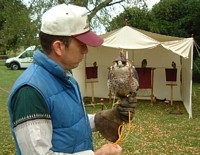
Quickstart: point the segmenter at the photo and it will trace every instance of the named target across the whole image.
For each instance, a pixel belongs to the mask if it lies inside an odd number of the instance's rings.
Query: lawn
[[[186,111],[182,103],[178,102],[174,102],[173,106],[166,104],[162,102],[157,102],[152,106],[150,105],[150,101],[143,101],[139,100],[134,119],[131,124],[131,130],[128,132],[126,125],[124,134],[128,133],[128,137],[122,140],[120,144],[123,149],[123,155],[131,155],[135,154],[140,155],[195,155],[200,154],[200,108],[199,104],[200,96],[200,84],[193,84],[193,99],[192,97],[193,105],[193,118],[189,119]],[[0,119],[0,155],[15,155],[15,148],[13,140],[9,128],[9,121],[7,108],[6,104],[8,95],[11,88],[13,84],[16,79],[24,70],[13,71],[1,65],[4,63],[0,61]],[[109,142],[102,138],[99,133],[93,133],[95,149],[104,144]],[[97,106],[93,107],[85,107],[89,113],[93,113],[101,110],[102,106]],[[178,108],[183,114],[173,114],[171,113],[177,111]],[[106,104],[108,108],[111,105]]]

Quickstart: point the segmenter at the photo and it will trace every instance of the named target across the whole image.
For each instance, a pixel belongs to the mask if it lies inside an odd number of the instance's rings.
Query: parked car
[[[33,60],[33,54],[36,49],[36,46],[30,46],[17,56],[16,57],[8,58],[5,63],[5,66],[12,69],[13,70],[17,70],[22,68],[26,68],[32,64]]]

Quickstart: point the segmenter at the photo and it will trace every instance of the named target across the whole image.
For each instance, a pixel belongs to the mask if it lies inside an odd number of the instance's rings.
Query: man
[[[104,112],[100,112],[94,115],[87,115],[83,105],[78,85],[71,73],[71,69],[76,68],[88,52],[87,45],[92,46],[100,46],[104,41],[89,29],[87,17],[87,11],[85,8],[68,4],[62,4],[54,7],[49,10],[42,16],[41,29],[39,36],[42,49],[43,50],[34,52],[34,63],[27,69],[23,73],[17,80],[13,87],[8,100],[8,105],[10,116],[12,134],[15,140],[18,155],[68,155],[72,154],[79,155],[121,155],[122,149],[119,145],[111,144],[106,144],[100,148],[94,151],[93,149],[91,129],[97,129],[106,136],[104,137],[113,141],[117,139],[119,135],[113,134],[112,127],[116,130],[123,121],[120,115],[127,115],[126,108],[116,108]],[[105,125],[100,122],[105,119],[110,122],[116,119],[109,128],[108,135],[104,134]],[[134,113],[134,108],[127,107],[129,108],[128,112]],[[128,105],[132,102],[127,101]]]

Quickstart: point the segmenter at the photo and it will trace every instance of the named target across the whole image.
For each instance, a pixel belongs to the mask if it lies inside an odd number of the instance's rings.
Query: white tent
[[[111,32],[101,35],[104,39],[104,44],[98,48],[89,47],[89,52],[86,56],[85,61],[80,64],[78,68],[73,71],[74,75],[79,83],[82,94],[82,96],[91,96],[93,92],[95,97],[101,97],[108,98],[109,91],[107,87],[107,80],[108,70],[107,68],[111,65],[113,60],[117,57],[120,50],[127,51],[128,55],[128,59],[133,61],[135,67],[140,67],[142,59],[147,59],[148,63],[147,67],[151,67],[155,68],[154,73],[154,78],[153,89],[154,96],[161,99],[165,98],[169,100],[171,95],[170,87],[166,85],[165,72],[165,68],[171,68],[171,63],[173,60],[176,64],[177,72],[177,81],[173,91],[173,100],[183,101],[190,118],[192,117],[192,102],[191,98],[192,86],[192,80],[193,42],[193,38],[181,38],[162,35],[157,34],[133,28],[128,26],[125,26],[121,28]],[[98,68],[98,82],[92,83],[86,83],[86,79],[85,68],[92,65],[96,60]],[[91,86],[94,85],[94,88]]]

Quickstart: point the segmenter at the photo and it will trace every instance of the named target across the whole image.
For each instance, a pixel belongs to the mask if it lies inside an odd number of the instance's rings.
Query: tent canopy
[[[124,26],[124,27],[102,35],[100,36],[105,40],[102,46],[96,48],[92,47],[89,47],[89,52],[86,56],[85,61],[80,64],[78,68],[73,71],[74,75],[79,83],[81,90],[83,96],[91,96],[91,91],[95,97],[108,97],[107,78],[108,72],[107,68],[111,65],[113,60],[118,56],[119,50],[124,50],[128,52],[128,58],[133,61],[136,67],[141,67],[141,61],[146,58],[148,62],[148,67],[152,67],[155,68],[154,75],[154,95],[158,98],[165,98],[170,99],[171,94],[170,89],[166,84],[164,68],[171,68],[171,63],[172,61],[176,62],[177,70],[177,85],[174,89],[174,100],[181,100],[184,104],[190,118],[192,117],[192,105],[191,101],[192,83],[192,68],[193,46],[193,38],[181,38],[157,34],[133,28],[128,26]],[[94,84],[94,88],[91,88],[91,84],[86,82],[85,69],[87,66],[91,66],[95,60],[98,66],[98,78]]]
[[[188,39],[182,38],[174,37],[163,35],[161,35],[149,32],[142,30],[135,29],[131,27],[127,26],[125,26],[120,29],[111,33],[110,32],[108,36],[104,35],[101,36],[105,39],[104,40],[103,46],[114,48],[129,49],[139,49],[154,48],[160,45],[169,50],[185,58],[188,58],[189,52],[192,50],[189,48],[193,47],[193,38],[186,38]]]
[[[147,36],[142,33],[139,32],[128,26],[126,26],[124,27],[104,38],[104,41],[103,46],[115,48],[130,49],[140,49],[149,48],[153,48],[159,45],[159,42]],[[135,34],[133,35],[126,35],[128,34]],[[141,39],[138,39],[139,38]]]

